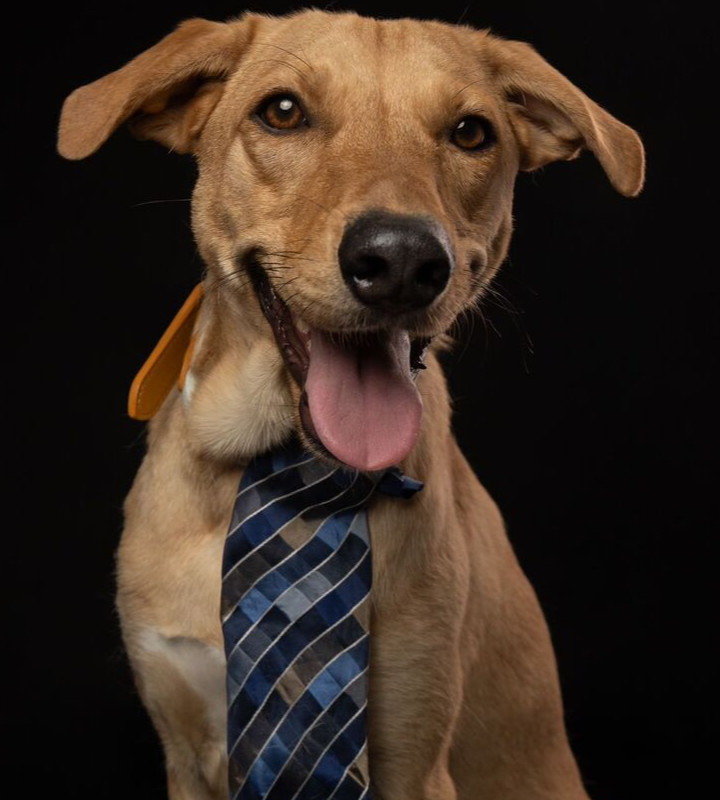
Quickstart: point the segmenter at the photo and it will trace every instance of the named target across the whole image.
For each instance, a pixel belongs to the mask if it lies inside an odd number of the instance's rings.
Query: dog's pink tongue
[[[422,401],[410,374],[409,355],[410,342],[406,332],[395,333],[367,348],[340,345],[323,332],[315,329],[311,331],[310,363],[305,385],[311,418],[317,434],[324,445],[338,460],[363,471],[379,470],[397,464],[410,452],[418,436],[422,412]]]

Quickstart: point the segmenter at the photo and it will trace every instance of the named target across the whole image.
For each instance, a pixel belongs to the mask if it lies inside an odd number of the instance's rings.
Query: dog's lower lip
[[[271,327],[286,364],[293,378],[300,387],[303,388],[309,366],[309,352],[310,334],[298,329],[288,307],[275,290],[267,274],[255,256],[251,256],[247,261],[247,269],[262,310]]]

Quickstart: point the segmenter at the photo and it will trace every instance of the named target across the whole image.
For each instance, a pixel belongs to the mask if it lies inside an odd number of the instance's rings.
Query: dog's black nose
[[[356,220],[346,229],[339,248],[339,263],[344,279],[357,299],[366,305],[389,311],[401,312],[426,307],[441,294],[447,285],[453,266],[449,242],[441,227],[425,218],[376,211],[367,213]]]

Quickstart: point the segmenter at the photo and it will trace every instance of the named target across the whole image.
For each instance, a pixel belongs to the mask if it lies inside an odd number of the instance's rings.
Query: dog
[[[426,487],[408,502],[377,496],[369,511],[373,542],[372,638],[368,751],[376,800],[579,800],[588,798],[566,736],[555,661],[543,614],[507,540],[500,513],[473,473],[450,433],[451,404],[437,355],[455,318],[478,302],[507,254],[515,175],[591,150],[620,194],[636,196],[644,180],[644,151],[638,135],[592,101],[528,45],[465,26],[407,19],[384,20],[310,10],[279,18],[249,13],[224,24],[193,18],[122,68],[70,94],[62,110],[58,151],[69,160],[87,157],[126,121],[135,135],[197,158],[199,174],[192,202],[193,233],[207,269],[182,391],[171,391],[149,424],[147,453],[126,502],[124,530],[117,557],[118,606],[124,640],[140,694],[165,748],[169,798],[176,800],[227,798],[224,663],[219,603],[222,548],[240,476],[248,459],[297,435],[311,453],[363,470],[375,470],[396,464]],[[351,376],[346,360],[360,365],[363,377]]]

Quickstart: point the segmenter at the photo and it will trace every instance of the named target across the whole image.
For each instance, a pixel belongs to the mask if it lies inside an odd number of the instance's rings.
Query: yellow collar
[[[134,379],[130,391],[128,405],[129,416],[137,420],[149,420],[155,415],[174,386],[181,390],[189,367],[195,342],[194,327],[203,296],[202,284],[198,284],[193,290]]]

